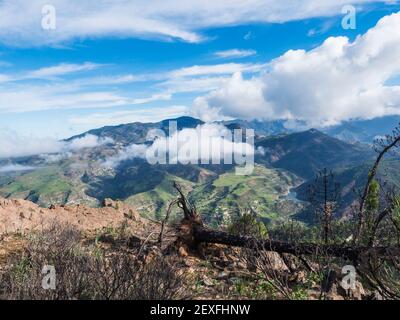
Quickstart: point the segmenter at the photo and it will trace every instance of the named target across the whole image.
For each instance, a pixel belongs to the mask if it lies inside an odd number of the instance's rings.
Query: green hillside
[[[204,218],[209,223],[213,225],[227,224],[234,218],[244,213],[251,212],[258,215],[268,221],[277,221],[297,212],[300,208],[299,204],[291,200],[285,198],[291,187],[298,184],[301,180],[295,175],[285,171],[277,169],[271,169],[260,166],[256,166],[252,175],[248,176],[241,176],[235,175],[234,171],[220,175],[217,179],[212,182],[204,184],[194,189],[190,194],[190,198]]]
[[[352,212],[351,207],[358,198],[365,186],[369,171],[374,163],[371,161],[367,162],[367,163],[347,169],[334,171],[335,176],[335,180],[339,185],[341,193],[339,200],[339,207],[337,211],[338,218]],[[400,160],[393,158],[382,161],[376,176],[377,181],[380,183],[382,188],[399,190],[400,186]],[[308,199],[308,194],[307,190],[314,181],[315,180],[311,179],[299,186],[296,190],[298,198],[307,201]],[[298,218],[312,224],[314,217],[314,213],[306,211],[302,212]]]
[[[227,224],[234,218],[246,212],[253,212],[268,221],[278,221],[298,212],[301,208],[299,204],[285,197],[291,187],[300,183],[300,179],[291,173],[277,169],[269,169],[257,165],[252,175],[248,176],[237,176],[233,170],[222,174],[215,179],[204,183],[197,183],[167,173],[163,175],[162,181],[149,190],[132,195],[125,199],[127,203],[133,206],[144,216],[156,219],[161,219],[165,216],[169,203],[176,198],[177,194],[173,186],[174,181],[178,182],[189,196],[190,200],[195,204],[198,211],[208,223],[215,226]],[[179,209],[174,209],[171,214],[171,221],[177,218],[180,213]]]
[[[41,168],[31,172],[17,176],[11,181],[0,186],[0,195],[4,197],[20,199],[26,199],[35,202],[44,207],[48,207],[52,204],[81,203],[95,206],[98,202],[93,198],[88,197],[85,193],[85,185],[78,179],[68,174],[64,166],[55,165]]]
[[[317,172],[325,167],[332,168],[347,168],[361,163],[373,158],[374,154],[368,146],[347,143],[331,137],[315,129],[308,130],[308,131],[272,137],[268,137],[257,142],[256,146],[264,151],[264,155],[258,157],[258,161],[262,163],[267,163],[275,167],[285,169],[298,175],[306,179],[312,179]]]
[[[153,218],[159,220],[163,219],[165,217],[169,203],[177,197],[176,191],[173,187],[173,183],[175,182],[179,183],[183,190],[188,193],[192,190],[195,184],[187,180],[169,174],[165,174],[162,181],[153,188],[147,191],[138,193],[130,196],[124,201],[134,207],[142,215],[149,218]],[[181,212],[175,207],[171,214],[171,221],[175,219],[176,215]]]
[[[63,202],[70,192],[73,187],[69,181],[62,174],[59,168],[55,167],[47,167],[18,177],[12,182],[6,185],[0,189],[0,194],[3,196],[10,196],[16,198],[21,198],[33,200],[41,204],[46,205],[52,201]]]

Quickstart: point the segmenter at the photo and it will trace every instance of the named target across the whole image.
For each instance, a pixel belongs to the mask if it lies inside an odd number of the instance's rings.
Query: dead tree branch
[[[320,252],[332,256],[340,257],[352,261],[358,261],[363,255],[370,255],[382,257],[400,256],[400,246],[380,247],[359,247],[351,246],[329,245],[285,242],[270,240],[256,240],[252,237],[246,236],[238,236],[229,234],[225,232],[208,229],[201,227],[196,227],[194,230],[194,237],[198,243],[212,243],[251,248],[256,246],[261,247],[268,251],[274,251],[283,254],[283,253],[292,254],[296,256],[307,255],[312,255]]]

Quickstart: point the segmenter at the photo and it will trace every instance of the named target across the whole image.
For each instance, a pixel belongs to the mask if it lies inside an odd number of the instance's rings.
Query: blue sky
[[[383,42],[387,46],[382,49],[374,36],[357,39],[372,29],[382,32],[376,25],[382,18],[400,11],[400,5],[396,2],[355,1],[357,25],[355,30],[343,30],[341,8],[347,2],[335,1],[304,1],[306,9],[297,1],[281,1],[282,5],[267,6],[269,1],[248,0],[248,7],[255,6],[254,10],[221,0],[214,17],[208,15],[207,7],[190,10],[182,1],[173,1],[174,10],[155,3],[139,8],[151,23],[134,24],[122,13],[132,8],[123,1],[98,2],[108,10],[96,13],[95,1],[87,0],[82,8],[59,0],[54,2],[57,21],[57,30],[42,30],[40,26],[42,1],[33,1],[34,5],[21,1],[3,1],[0,7],[0,130],[10,130],[20,135],[28,136],[64,138],[96,127],[138,121],[148,122],[188,114],[208,119],[241,117],[271,119],[282,118],[306,120],[313,124],[327,125],[352,118],[365,118],[398,113],[399,94],[397,88],[399,66],[395,65],[390,69],[382,68],[382,64],[392,65],[391,56],[384,51],[395,53],[400,46],[400,38],[396,16],[385,23],[385,36],[391,29],[395,35]],[[338,78],[326,78],[331,66],[349,63],[359,56],[375,54],[378,50],[377,58],[369,64],[361,61],[357,68],[350,63],[348,74],[340,69]],[[381,103],[372,111],[360,109],[365,101],[372,101]],[[340,97],[343,90],[343,98],[323,110],[324,102],[332,103],[332,96]],[[346,53],[328,60],[341,47]],[[336,37],[332,45],[323,45],[328,37]],[[345,106],[336,113],[331,110],[338,104]],[[93,22],[88,23],[85,15],[93,14]],[[308,68],[319,70],[321,63],[325,66],[313,75]],[[284,55],[290,50],[301,50],[294,55]],[[298,65],[296,61],[307,61],[308,65]],[[343,35],[348,38],[347,44],[340,40]],[[14,12],[22,12],[18,19],[13,16]],[[350,83],[346,85],[340,79],[349,79]],[[334,91],[337,81],[339,86],[341,91]],[[265,14],[261,14],[257,7],[265,9]],[[348,90],[356,82],[361,84]],[[80,21],[74,12],[82,15]],[[313,92],[315,86],[318,100]],[[225,11],[233,16],[224,16]],[[293,71],[281,73],[289,68]],[[120,18],[121,26],[116,24]]]

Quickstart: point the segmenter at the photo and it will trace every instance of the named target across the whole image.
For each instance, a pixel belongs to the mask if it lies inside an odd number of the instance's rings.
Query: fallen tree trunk
[[[343,244],[345,245],[332,245],[309,243],[286,242],[271,240],[263,240],[248,236],[239,236],[220,231],[213,230],[205,227],[199,215],[197,214],[196,209],[186,198],[179,185],[174,182],[174,186],[178,191],[180,196],[175,202],[182,210],[184,214],[184,218],[181,223],[180,228],[181,240],[191,247],[201,243],[210,243],[249,248],[251,249],[273,251],[282,254],[292,254],[297,256],[312,255],[324,255],[343,258],[356,263],[363,257],[387,258],[400,256],[400,246],[373,246],[365,247]],[[162,239],[162,231],[159,238]]]
[[[323,254],[331,256],[340,257],[353,261],[357,261],[362,256],[371,255],[377,257],[385,257],[400,256],[400,246],[380,247],[363,247],[332,245],[315,244],[305,243],[285,242],[270,240],[265,240],[255,239],[254,237],[233,235],[225,232],[208,229],[200,225],[195,225],[193,228],[193,233],[194,241],[198,243],[211,243],[250,248],[251,249],[261,249],[269,251],[274,251],[278,253],[286,253],[296,255],[304,255]]]

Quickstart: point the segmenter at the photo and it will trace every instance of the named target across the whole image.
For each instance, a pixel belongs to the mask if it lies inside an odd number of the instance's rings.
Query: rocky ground
[[[8,199],[0,198],[0,234],[18,233],[23,234],[30,231],[46,227],[55,220],[62,223],[70,224],[83,231],[91,231],[107,227],[115,227],[119,225],[124,221],[129,220],[132,225],[137,227],[136,230],[146,230],[143,228],[153,224],[150,220],[141,218],[135,210],[127,206],[122,202],[105,199],[102,208],[93,208],[82,205],[62,206],[51,206],[48,208],[43,208],[29,201],[24,200]]]
[[[185,286],[190,298],[197,299],[318,299],[322,298],[339,300],[348,299],[363,299],[372,298],[372,294],[363,289],[362,285],[358,282],[355,290],[349,291],[342,289],[338,281],[332,284],[322,295],[317,274],[307,273],[301,270],[290,272],[287,265],[277,253],[268,252],[269,270],[258,270],[248,263],[240,249],[218,245],[200,245],[195,249],[179,244],[177,230],[170,225],[165,228],[162,245],[158,244],[158,237],[160,233],[161,223],[140,217],[134,210],[120,202],[106,200],[101,208],[96,209],[78,205],[73,206],[42,208],[28,201],[0,199],[0,271],[4,268],[12,256],[17,256],[22,254],[32,232],[43,230],[56,221],[74,226],[84,234],[83,242],[85,246],[94,246],[113,248],[124,236],[124,243],[129,247],[135,242],[145,256],[144,261],[149,261],[156,256],[167,256],[171,258],[185,277]]]

